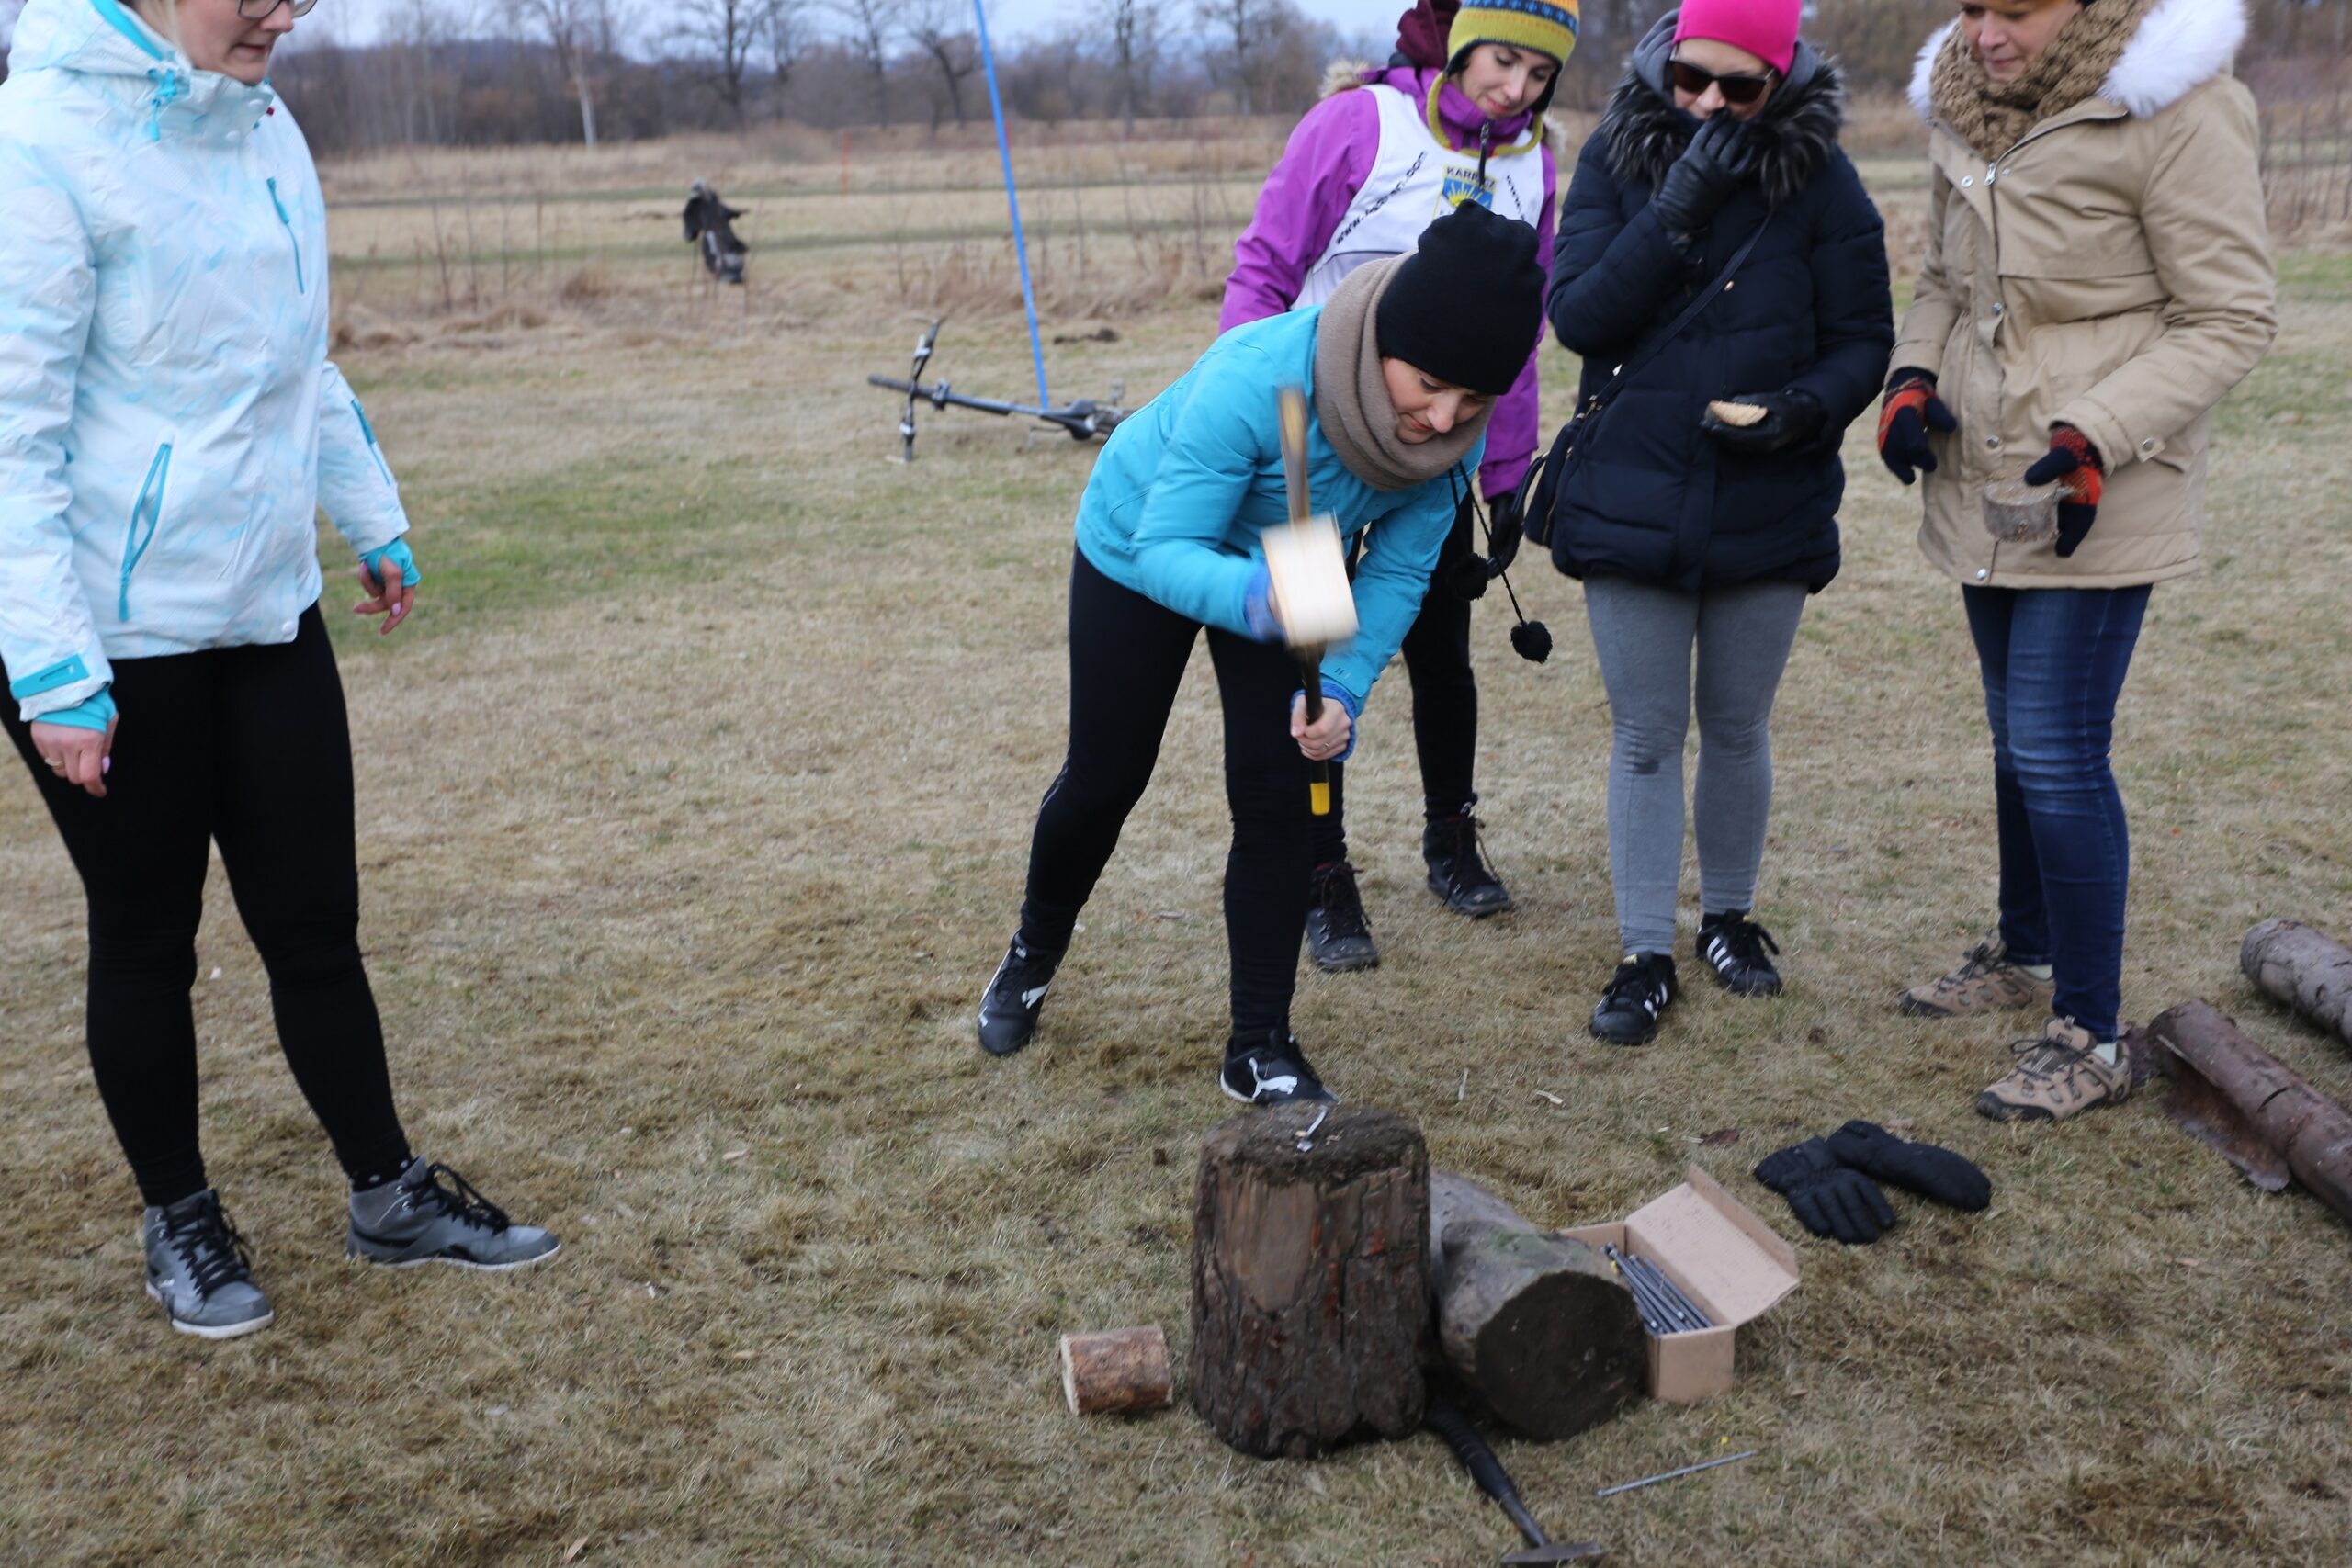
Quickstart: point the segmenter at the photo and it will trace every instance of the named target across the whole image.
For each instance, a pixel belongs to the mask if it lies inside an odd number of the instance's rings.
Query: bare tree
[[[759,10],[760,0],[672,0],[678,31],[692,47],[697,73],[718,95],[739,127],[743,121],[744,82],[765,19]]]
[[[797,66],[818,39],[807,0],[761,0],[759,22],[774,73],[775,89],[780,94],[786,87]]]
[[[890,121],[887,83],[889,39],[893,22],[888,0],[831,0],[829,9],[841,20],[846,41],[872,79],[876,123],[886,125]]]
[[[593,150],[597,141],[594,97],[594,53],[600,41],[599,29],[608,34],[614,29],[606,0],[512,0],[523,20],[544,37],[556,57],[557,64],[578,99],[584,143]]]
[[[962,0],[911,0],[903,27],[907,38],[931,60],[945,87],[957,126],[966,124],[966,114],[961,97],[960,82],[978,70],[979,59],[976,38],[969,28],[958,26],[964,11]]]
[[[1295,42],[1304,20],[1293,0],[1195,0],[1194,13],[1198,20],[1225,40],[1215,52],[1223,58],[1211,68],[1229,81],[1236,93],[1238,110],[1244,115],[1254,114],[1262,96],[1268,62]]]
[[[1158,64],[1165,19],[1165,0],[1113,0],[1111,17],[1114,58],[1122,116],[1126,130],[1132,133],[1139,107],[1150,98],[1152,74]]]

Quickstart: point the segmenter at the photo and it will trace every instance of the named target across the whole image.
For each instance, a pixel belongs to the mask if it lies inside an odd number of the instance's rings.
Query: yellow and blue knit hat
[[[1578,0],[1464,0],[1448,34],[1446,76],[1459,73],[1468,51],[1481,43],[1501,44],[1546,55],[1565,65],[1576,48],[1579,28]],[[1543,137],[1542,116],[1557,86],[1557,76],[1532,108],[1533,120],[1521,148],[1534,145]],[[1433,85],[1427,111],[1433,134],[1444,141],[1439,127],[1437,103],[1441,85]]]

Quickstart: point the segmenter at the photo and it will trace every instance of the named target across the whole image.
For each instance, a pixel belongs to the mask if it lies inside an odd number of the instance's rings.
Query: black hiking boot
[[[1465,811],[1430,820],[1425,828],[1422,852],[1428,866],[1428,886],[1453,911],[1472,919],[1479,919],[1511,909],[1513,899],[1505,886],[1484,862],[1476,818]]]
[[[984,994],[978,1015],[978,1040],[986,1052],[999,1057],[1012,1055],[1029,1043],[1036,1029],[1042,1005],[1062,955],[1032,951],[1016,936]]]
[[[1298,1040],[1284,1027],[1256,1035],[1235,1034],[1228,1043],[1219,1077],[1220,1087],[1230,1098],[1253,1106],[1272,1106],[1302,1101],[1335,1103],[1338,1097],[1324,1086],[1306,1061]]]
[[[1780,951],[1768,931],[1748,919],[1746,909],[1703,916],[1696,940],[1696,954],[1708,964],[1717,983],[1738,996],[1769,997],[1781,995],[1783,982],[1767,954],[1778,955]]]
[[[1649,1043],[1657,1035],[1658,1020],[1679,994],[1675,963],[1668,953],[1628,954],[1617,968],[1591,1018],[1590,1032],[1595,1038],[1611,1043],[1632,1046]]]
[[[1343,973],[1377,968],[1381,959],[1369,929],[1353,867],[1344,859],[1316,869],[1306,929],[1309,955],[1317,969],[1328,973]]]

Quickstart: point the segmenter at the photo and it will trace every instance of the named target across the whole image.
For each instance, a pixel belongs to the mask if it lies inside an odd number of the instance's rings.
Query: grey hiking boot
[[[214,1190],[207,1189],[165,1207],[145,1209],[141,1227],[148,1295],[164,1306],[175,1330],[209,1339],[226,1339],[267,1327],[275,1316],[270,1302],[253,1280],[243,1241],[232,1226]]]
[[[1994,1120],[2054,1122],[2127,1099],[2132,1090],[2132,1063],[2121,1049],[2112,1065],[2098,1057],[2091,1033],[2064,1017],[2053,1017],[2041,1035],[2018,1042],[2011,1047],[2019,1059],[2011,1071],[1980,1094],[1975,1104],[1979,1113]]]
[[[503,1271],[524,1268],[557,1254],[559,1240],[543,1228],[515,1224],[452,1168],[416,1157],[399,1179],[350,1195],[346,1256],[396,1267],[438,1261],[477,1269]],[[436,1178],[447,1177],[457,1190],[443,1187]]]
[[[2054,993],[2054,979],[2034,976],[2010,959],[1997,932],[1969,951],[1960,966],[1943,976],[1904,991],[1896,999],[1899,1010],[1908,1016],[1939,1018],[1977,1016],[1995,1012],[2049,1008]]]

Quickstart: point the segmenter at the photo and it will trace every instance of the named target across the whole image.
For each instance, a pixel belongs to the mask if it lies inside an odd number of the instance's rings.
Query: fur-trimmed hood
[[[1761,151],[1758,177],[1768,203],[1777,208],[1815,180],[1836,149],[1845,117],[1846,88],[1841,68],[1800,39],[1790,70],[1748,132]],[[1635,50],[1596,130],[1607,150],[1611,171],[1621,179],[1643,182],[1654,189],[1688,146],[1700,122],[1675,106],[1668,71],[1679,13],[1670,10],[1656,23]]]
[[[2150,118],[2175,104],[2197,87],[2229,71],[2248,28],[2244,0],[2159,0],[2143,20],[2098,95],[2138,118]],[[1919,52],[1906,95],[1922,121],[1934,122],[1931,83],[1935,62],[1958,23],[1954,20],[1934,33]]]

